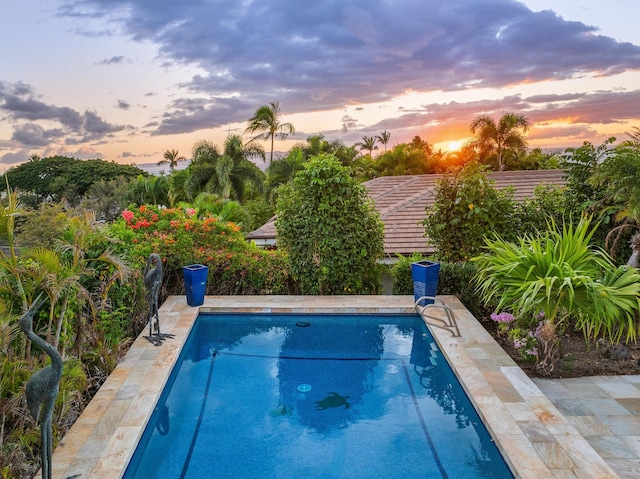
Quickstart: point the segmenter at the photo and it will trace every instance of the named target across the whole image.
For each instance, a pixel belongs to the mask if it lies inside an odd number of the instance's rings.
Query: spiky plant
[[[570,318],[575,318],[576,324],[583,332],[586,338],[602,335],[613,341],[618,341],[623,337],[628,341],[636,341],[638,331],[637,312],[640,308],[640,275],[637,269],[626,266],[616,267],[606,252],[589,244],[595,230],[590,225],[590,218],[584,216],[576,226],[566,222],[560,229],[551,221],[548,231],[535,236],[523,236],[514,243],[508,242],[498,237],[485,240],[488,252],[474,258],[479,271],[475,278],[481,296],[485,302],[496,300],[498,310],[505,308],[520,316],[533,315],[544,312],[545,319],[553,330],[560,324]],[[540,358],[543,372],[550,373],[553,369],[554,361]]]

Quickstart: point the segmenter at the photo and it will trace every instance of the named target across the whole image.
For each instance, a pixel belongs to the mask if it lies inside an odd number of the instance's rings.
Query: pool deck
[[[640,376],[595,377],[553,380],[532,380],[524,373],[454,296],[442,296],[443,300],[455,311],[462,337],[454,338],[445,330],[431,328],[434,336],[516,477],[527,479],[553,479],[640,478]],[[161,331],[175,335],[156,347],[143,337],[148,331],[143,332],[54,451],[52,473],[54,479],[112,479],[121,477],[148,420],[199,310],[222,312],[263,312],[414,313],[413,296],[207,296],[201,307],[188,307],[184,296],[171,296],[160,309]]]

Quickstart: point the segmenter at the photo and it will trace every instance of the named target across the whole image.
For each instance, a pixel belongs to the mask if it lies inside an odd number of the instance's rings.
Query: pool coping
[[[156,347],[144,337],[148,332],[143,331],[54,451],[51,477],[58,479],[103,479],[121,477],[149,418],[196,317],[199,312],[329,313],[414,313],[413,296],[207,296],[201,307],[189,307],[184,296],[170,296],[160,308],[161,331],[175,335]],[[432,333],[515,476],[523,479],[594,478],[615,478],[619,477],[581,434],[570,423],[527,375],[523,372],[455,296],[439,296],[455,313],[462,336],[456,339],[446,331],[431,327]]]

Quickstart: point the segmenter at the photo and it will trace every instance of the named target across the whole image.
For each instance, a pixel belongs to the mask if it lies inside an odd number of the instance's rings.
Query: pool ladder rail
[[[418,313],[426,324],[432,326],[449,331],[453,337],[461,337],[454,313],[443,301],[432,296],[422,296],[415,303],[415,308]],[[429,314],[428,309],[435,309],[444,310],[444,320],[441,316],[443,315],[434,316]],[[427,300],[432,301],[432,303],[422,305],[422,303]]]

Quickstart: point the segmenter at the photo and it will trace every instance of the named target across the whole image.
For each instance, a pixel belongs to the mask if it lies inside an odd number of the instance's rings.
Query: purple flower
[[[515,317],[511,314],[507,312],[503,312],[499,314],[493,313],[492,313],[490,317],[493,321],[501,323],[509,323],[514,321]]]

